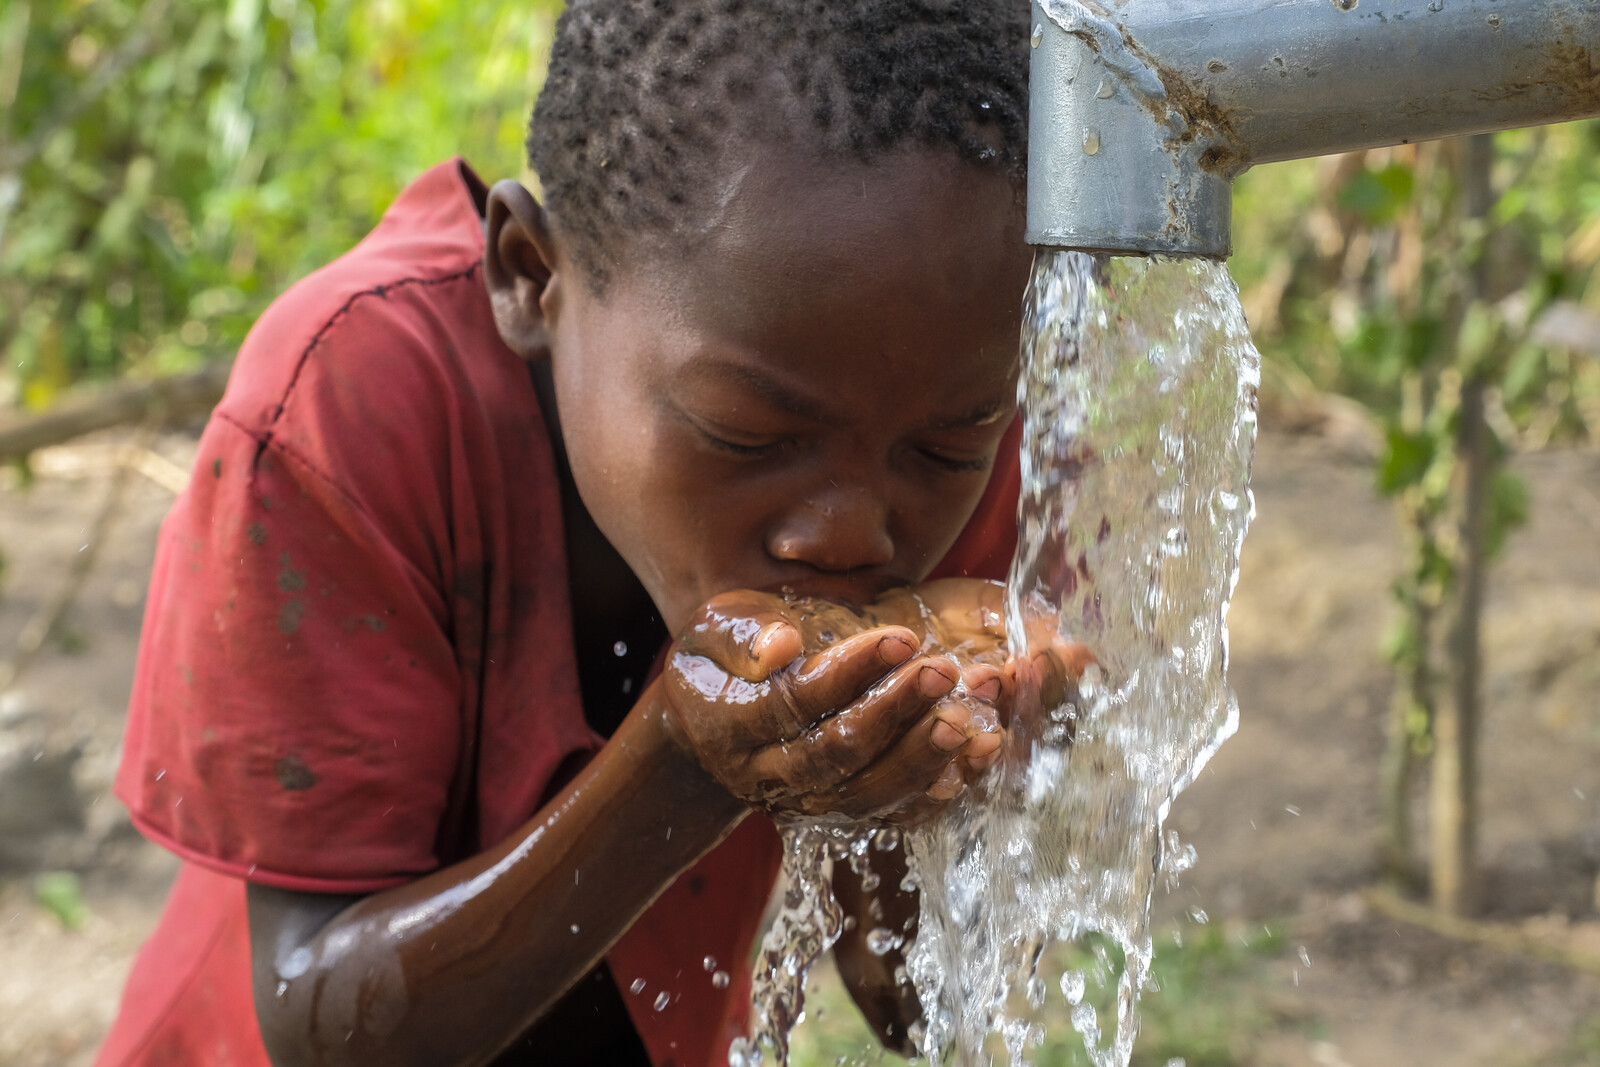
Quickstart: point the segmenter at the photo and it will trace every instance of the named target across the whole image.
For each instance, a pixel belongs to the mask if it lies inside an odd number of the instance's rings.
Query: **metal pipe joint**
[[[1231,181],[1254,164],[1600,115],[1600,0],[1034,0],[1027,239],[1032,244],[1128,254],[1159,253],[1225,257],[1231,252]]]

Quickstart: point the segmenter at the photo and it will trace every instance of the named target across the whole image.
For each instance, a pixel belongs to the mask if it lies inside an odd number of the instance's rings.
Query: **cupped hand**
[[[960,663],[943,653],[940,615],[913,610],[910,603],[859,612],[832,602],[743,591],[720,595],[704,606],[674,643],[662,681],[667,722],[675,740],[735,796],[762,810],[898,822],[925,813],[929,804],[959,793],[968,775],[987,767],[999,753],[998,710],[1012,685],[1008,673],[996,663]]]

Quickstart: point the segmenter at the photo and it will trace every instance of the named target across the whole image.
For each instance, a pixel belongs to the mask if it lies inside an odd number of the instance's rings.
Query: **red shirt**
[[[355,250],[293,286],[259,321],[242,347],[226,394],[201,438],[193,480],[166,520],[158,547],[117,788],[140,831],[186,860],[157,930],[140,953],[99,1065],[267,1067],[251,998],[244,882],[328,894],[369,893],[405,883],[505,839],[535,813],[553,785],[603,744],[584,721],[574,659],[556,465],[526,365],[499,340],[481,275],[483,232],[470,171],[452,161],[419,177]],[[748,975],[718,991],[700,960],[745,961],[779,864],[779,843],[769,821],[754,816],[664,893],[607,955],[644,1045],[657,1065],[722,1063],[749,1005]],[[1003,577],[1015,543],[1015,426],[983,505],[938,573]]]

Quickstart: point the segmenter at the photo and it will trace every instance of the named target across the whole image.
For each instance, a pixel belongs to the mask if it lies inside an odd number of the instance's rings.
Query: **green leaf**
[[[1379,487],[1384,494],[1392,495],[1404,487],[1419,484],[1434,460],[1437,444],[1433,437],[1425,432],[1408,433],[1398,426],[1391,424],[1386,431],[1386,451],[1378,463]]]
[[[1511,531],[1525,524],[1529,516],[1529,502],[1527,484],[1510,470],[1501,469],[1496,471],[1490,484],[1486,539],[1486,552],[1492,558],[1500,553]]]
[[[1370,224],[1392,222],[1412,199],[1415,183],[1415,177],[1410,167],[1395,162],[1379,170],[1363,170],[1350,179],[1340,191],[1339,202],[1341,207],[1357,213]]]
[[[38,875],[34,884],[35,901],[58,920],[64,928],[73,931],[81,929],[87,920],[89,912],[82,895],[81,883],[77,875],[71,872],[49,872]]]

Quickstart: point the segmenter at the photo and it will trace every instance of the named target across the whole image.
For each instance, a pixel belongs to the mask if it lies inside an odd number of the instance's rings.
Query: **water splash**
[[[1157,875],[1193,863],[1192,851],[1164,845],[1161,832],[1171,802],[1236,726],[1237,705],[1226,683],[1226,611],[1253,502],[1247,486],[1255,433],[1259,365],[1231,279],[1222,265],[1202,260],[1110,258],[1060,251],[1039,254],[1026,301],[1021,396],[1025,417],[1020,543],[1009,581],[1007,631],[1014,655],[1026,658],[1062,640],[1086,645],[1097,657],[1074,695],[1014,730],[989,795],[962,797],[948,817],[907,836],[922,883],[922,926],[908,961],[928,1020],[921,1048],[931,1063],[978,1063],[988,1034],[1000,1033],[1014,1064],[1043,1037],[1038,1025],[1007,1005],[1016,990],[1036,1009],[1047,995],[1039,963],[1048,943],[1100,935],[1120,951],[1102,959],[1117,988],[1111,1019],[1084,998],[1081,972],[1063,984],[1073,1024],[1097,1067],[1127,1065],[1137,1027],[1136,1000],[1148,977],[1152,948],[1148,913]]]
[[[898,847],[898,836],[893,830],[879,830],[846,821],[829,822],[787,818],[778,822],[784,849],[782,863],[784,894],[781,906],[765,936],[754,967],[752,1036],[735,1040],[729,1052],[729,1067],[761,1067],[769,1049],[779,1065],[788,1064],[789,1032],[804,1019],[805,982],[811,965],[837,942],[844,930],[844,917],[832,894],[828,873],[832,863],[848,863],[860,877],[871,873],[865,855],[875,842],[881,847]]]
[[[1074,693],[1045,705],[1036,693],[1020,698],[1042,710],[1012,728],[1002,760],[981,789],[969,789],[935,823],[904,834],[913,885],[921,888],[921,926],[906,962],[925,1014],[916,1042],[931,1065],[988,1063],[990,1039],[1001,1041],[1012,1064],[1024,1064],[1045,1033],[1034,1015],[1052,995],[1040,967],[1052,942],[1087,943],[1093,962],[1060,976],[1060,1002],[1097,1067],[1127,1067],[1137,1029],[1137,997],[1147,983],[1152,952],[1148,913],[1158,874],[1171,878],[1194,861],[1193,851],[1161,833],[1171,802],[1235,728],[1238,708],[1226,684],[1226,612],[1253,503],[1248,489],[1259,366],[1232,281],[1222,264],[1199,260],[1108,258],[1068,252],[1042,252],[1027,292],[1020,393],[1025,415],[1019,550],[1009,580],[1006,630],[1014,655],[1030,657],[1064,642],[1088,647],[1096,657]],[[805,971],[841,936],[844,920],[827,886],[827,864],[848,863],[864,874],[867,848],[895,846],[861,825],[794,822],[782,825],[787,896],[756,963],[755,1040],[734,1045],[733,1067],[760,1067],[765,1047],[786,1063],[788,1032],[803,1017]],[[1108,1018],[1085,993],[1093,985],[1116,988]]]

